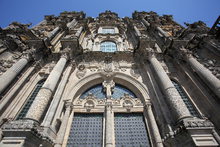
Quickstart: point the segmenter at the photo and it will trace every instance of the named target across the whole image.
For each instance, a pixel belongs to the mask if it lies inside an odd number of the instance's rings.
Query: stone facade
[[[33,27],[15,22],[0,31],[0,146],[5,147],[40,146],[51,147],[71,146],[68,140],[72,129],[71,125],[74,120],[74,114],[103,114],[103,134],[101,146],[112,147],[117,146],[118,138],[116,134],[115,121],[116,113],[136,114],[134,113],[142,113],[150,146],[161,147],[165,146],[169,147],[202,146],[220,146],[220,114],[220,47],[218,19],[211,30],[201,21],[190,24],[185,28],[174,21],[171,15],[160,16],[154,12],[134,12],[132,18],[126,17],[121,19],[115,12],[105,11],[96,18],[88,17],[82,12],[63,12],[59,16],[47,15],[43,21]],[[91,92],[85,94],[88,90],[98,84],[103,90],[97,92],[104,94],[102,98]],[[123,92],[121,96],[116,95],[118,85],[124,86],[130,93]],[[133,146],[141,146],[134,143]]]

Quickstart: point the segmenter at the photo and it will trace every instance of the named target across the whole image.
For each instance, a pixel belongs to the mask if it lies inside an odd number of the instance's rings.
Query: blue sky
[[[44,15],[56,14],[54,15],[58,15],[61,11],[84,11],[87,16],[97,17],[99,13],[104,11],[109,10],[113,11],[117,13],[122,17],[127,16],[131,17],[132,14],[135,10],[140,11],[154,11],[161,15],[166,14],[172,14],[174,18],[178,23],[182,24],[185,22],[191,23],[200,20],[204,21],[210,28],[220,14],[220,0],[0,0],[0,27],[4,28],[13,21],[17,21],[23,23],[30,23],[36,24],[44,19]]]

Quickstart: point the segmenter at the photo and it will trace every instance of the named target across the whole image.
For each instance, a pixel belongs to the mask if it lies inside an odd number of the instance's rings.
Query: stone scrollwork
[[[209,127],[213,128],[214,127],[213,123],[212,123],[208,120],[202,120],[198,119],[196,120],[184,120],[183,122],[183,126],[186,128],[202,128],[206,127],[211,128]]]
[[[76,76],[80,79],[84,77],[86,73],[86,69],[85,65],[81,64],[79,65],[78,65],[77,69],[78,67],[78,69],[76,73]]]
[[[96,107],[98,105],[104,105],[106,100],[104,99],[98,99],[91,93],[89,93],[87,97],[84,98],[86,99],[79,99],[76,101],[76,105],[81,106],[87,109],[88,109],[92,110],[91,109]]]

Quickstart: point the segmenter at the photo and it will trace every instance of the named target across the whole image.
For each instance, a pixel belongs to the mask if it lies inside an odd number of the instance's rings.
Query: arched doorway
[[[117,73],[113,77],[105,79],[101,74],[95,74],[91,76],[87,77],[83,79],[73,87],[73,91],[68,95],[74,95],[71,100],[73,103],[73,111],[71,119],[69,126],[68,135],[68,139],[66,139],[66,145],[69,146],[118,146],[144,146],[146,147],[151,146],[153,141],[151,139],[155,137],[149,129],[152,125],[148,122],[155,123],[154,125],[155,127],[156,123],[152,114],[149,118],[148,110],[146,110],[150,103],[145,86],[131,77],[123,74]],[[149,119],[154,120],[147,122],[148,118]]]

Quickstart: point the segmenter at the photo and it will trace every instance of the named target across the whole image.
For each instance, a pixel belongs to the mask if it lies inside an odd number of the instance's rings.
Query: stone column
[[[149,122],[150,128],[149,126],[150,131],[153,136],[153,140],[155,144],[156,147],[163,147],[162,139],[161,138],[157,124],[152,111],[151,103],[149,102],[148,101],[145,105],[144,110],[145,119]]]
[[[218,97],[219,99],[220,97],[220,80],[213,75],[210,70],[206,68],[200,63],[189,53],[187,53],[186,49],[182,49],[180,50],[182,54],[183,54],[185,59],[191,67],[200,77],[210,88]]]
[[[56,27],[54,30],[49,33],[48,38],[50,40],[51,40],[59,33],[60,29],[60,27]]]
[[[105,112],[106,116],[105,127],[105,147],[112,147],[116,146],[114,144],[114,114],[112,110],[112,103],[110,102],[105,102],[107,103],[106,106]]]
[[[150,23],[143,18],[142,17],[142,21],[145,26],[148,27],[150,26]]]
[[[27,119],[31,119],[39,122],[47,106],[51,99],[52,93],[53,93],[60,78],[62,74],[62,73],[67,61],[67,55],[63,55],[57,63],[51,72],[41,89],[38,93],[26,116]]]
[[[56,110],[60,101],[62,95],[67,82],[72,69],[72,65],[71,65],[67,67],[66,72],[61,81],[57,89],[52,102],[51,103],[47,113],[42,124],[42,126],[47,127],[49,127],[53,119],[56,112]]]
[[[24,56],[3,74],[0,77],[0,95],[9,85],[16,77],[28,63],[30,61],[30,57],[28,56]]]
[[[61,147],[63,143],[64,138],[66,130],[67,122],[68,124],[69,117],[71,113],[72,107],[73,107],[71,102],[66,102],[65,105],[66,109],[64,114],[60,128],[57,134],[56,141],[56,143],[54,147]]]
[[[142,36],[141,35],[141,34],[137,27],[135,26],[134,25],[134,29],[138,37]]]
[[[82,25],[78,30],[75,35],[77,38],[80,37],[81,34],[83,30],[83,29]]]
[[[148,59],[150,62],[154,71],[157,76],[159,84],[159,85],[163,91],[166,97],[166,99],[173,112],[174,113],[177,120],[181,120],[185,118],[192,117],[188,109],[182,99],[175,87],[172,83],[170,79],[164,70],[160,63],[156,58],[154,55],[149,55]]]
[[[75,25],[76,21],[76,19],[73,19],[72,21],[67,24],[67,27],[70,29]]]
[[[158,27],[156,27],[159,32],[165,37],[169,37],[168,33],[163,30],[162,28]]]

